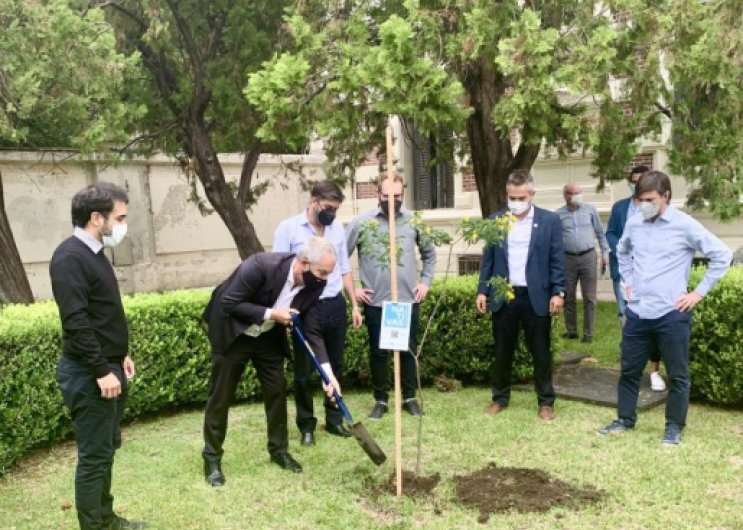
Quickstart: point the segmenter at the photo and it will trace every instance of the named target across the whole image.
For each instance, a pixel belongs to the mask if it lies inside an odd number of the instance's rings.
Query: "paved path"
[[[555,370],[553,382],[558,398],[581,401],[614,408],[617,404],[617,384],[619,377],[619,370],[593,367],[579,362],[589,356],[564,352],[561,355],[561,361]],[[637,410],[646,410],[665,403],[667,396],[667,392],[654,392],[650,390],[649,374],[643,375]],[[533,384],[521,384],[514,387],[521,390],[533,391]]]

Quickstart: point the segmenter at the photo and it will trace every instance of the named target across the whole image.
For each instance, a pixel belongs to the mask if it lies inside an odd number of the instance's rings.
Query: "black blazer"
[[[203,318],[208,324],[208,335],[214,354],[224,354],[233,342],[252,324],[261,324],[267,308],[271,308],[278,298],[286,282],[295,253],[259,253],[249,257],[223,282],[213,292],[210,300],[203,313]],[[302,314],[308,311],[320,297],[323,289],[316,289],[310,292],[305,288],[296,296],[292,306]],[[281,341],[285,354],[289,357],[289,348],[285,333],[281,333]]]

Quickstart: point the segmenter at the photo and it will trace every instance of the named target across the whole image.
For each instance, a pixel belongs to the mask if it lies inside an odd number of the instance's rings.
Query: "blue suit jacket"
[[[549,302],[551,297],[565,291],[565,260],[560,219],[556,214],[532,205],[534,212],[531,237],[526,267],[526,278],[529,297],[534,311],[539,316],[549,316]],[[490,299],[490,310],[495,313],[503,307],[505,301],[493,299],[491,295],[492,288],[487,284],[494,275],[509,278],[507,239],[502,245],[487,246],[483,252],[478,289],[478,294],[487,294]],[[489,219],[504,216],[506,209],[489,216]]]
[[[607,227],[606,236],[610,249],[610,270],[611,278],[616,281],[620,278],[617,256],[617,245],[623,234],[627,219],[629,206],[631,197],[618,201],[613,205]]]

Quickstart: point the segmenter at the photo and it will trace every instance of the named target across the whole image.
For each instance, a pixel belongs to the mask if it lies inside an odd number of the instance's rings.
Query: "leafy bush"
[[[210,349],[201,315],[210,295],[207,290],[193,290],[154,294],[142,294],[123,298],[130,329],[130,352],[136,363],[138,375],[132,383],[125,418],[129,420],[160,411],[186,405],[204,403],[207,396],[210,370]],[[56,384],[56,368],[62,349],[61,331],[56,306],[53,302],[43,302],[30,306],[10,306],[0,310],[0,349],[3,353],[0,377],[0,473],[7,471],[14,460],[35,446],[60,439],[70,433],[71,425]],[[475,313],[476,277],[450,278],[421,355],[421,377],[426,384],[439,374],[469,383],[488,383],[490,361],[493,350],[490,317]],[[366,329],[353,330],[348,326],[344,387],[369,386],[369,357]],[[239,388],[238,397],[242,399],[259,397],[259,384],[253,368],[249,366]],[[519,381],[531,377],[531,362],[523,344],[523,336],[515,364],[514,375]],[[436,281],[421,311],[420,337],[442,286]]]
[[[717,404],[736,405],[743,405],[743,266],[736,266],[731,268],[694,311],[691,335],[690,360],[690,372],[693,396],[705,399]],[[693,270],[689,281],[690,288],[696,286],[702,278],[707,269],[699,267]]]

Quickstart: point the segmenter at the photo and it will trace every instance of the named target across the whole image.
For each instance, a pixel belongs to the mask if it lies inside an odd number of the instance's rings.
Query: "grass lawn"
[[[195,411],[126,426],[124,446],[117,455],[113,487],[117,508],[124,516],[147,519],[152,529],[180,530],[315,529],[516,529],[737,530],[743,527],[743,420],[740,413],[693,404],[681,447],[662,447],[663,409],[641,414],[637,430],[620,437],[598,437],[596,429],[612,420],[613,410],[574,402],[557,401],[557,420],[550,425],[537,421],[535,398],[531,392],[515,392],[509,410],[494,418],[482,414],[490,395],[486,389],[470,388],[449,394],[427,389],[422,475],[440,473],[443,478],[431,500],[421,501],[384,496],[373,502],[363,484],[368,479],[381,483],[394,470],[394,421],[389,414],[381,422],[363,421],[392,460],[377,469],[353,440],[340,440],[319,430],[317,447],[301,448],[292,421],[290,450],[306,469],[301,475],[289,474],[268,462],[263,407],[256,403],[233,408],[224,461],[227,485],[213,489],[204,483],[200,456],[202,413]],[[451,476],[480,469],[490,462],[505,466],[540,468],[575,486],[592,485],[607,491],[604,501],[577,509],[557,508],[542,514],[509,512],[493,514],[486,524],[478,524],[476,511],[453,505]],[[4,530],[72,530],[78,528],[73,503],[74,445],[67,443],[28,458],[17,471],[0,480],[0,528]],[[405,470],[414,470],[417,421],[406,415],[403,426]],[[372,401],[366,392],[347,396],[352,411],[363,418]]]
[[[584,345],[581,341],[583,326],[583,304],[580,300],[577,305],[578,317],[578,328],[579,338],[575,340],[568,340],[562,339],[560,345],[561,350],[588,354],[597,361],[596,366],[618,369],[620,353],[619,345],[621,341],[621,331],[617,319],[617,307],[615,302],[603,301],[598,300],[595,317],[593,343]],[[559,318],[559,324],[555,330],[561,337],[566,331],[563,312]]]

